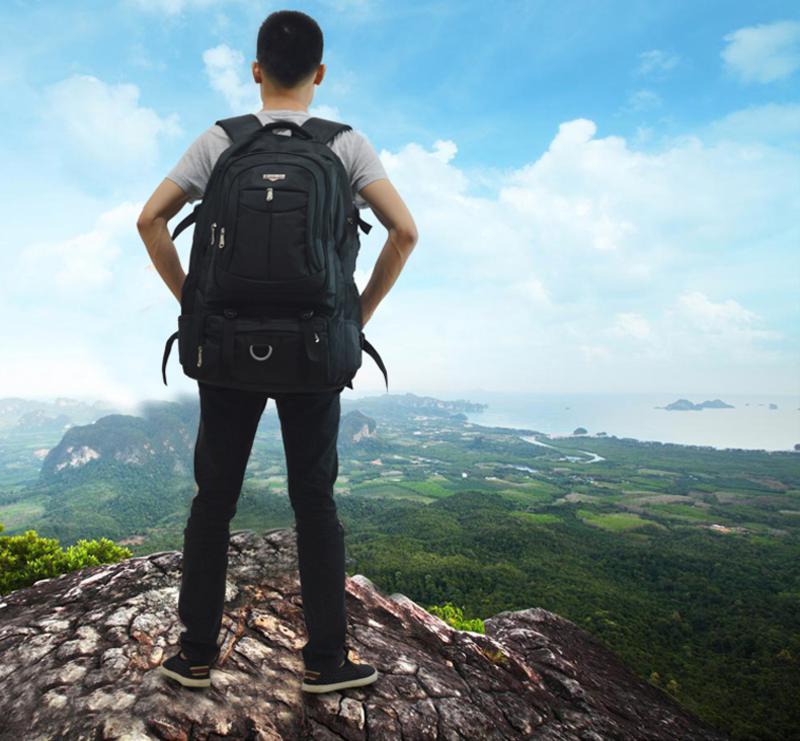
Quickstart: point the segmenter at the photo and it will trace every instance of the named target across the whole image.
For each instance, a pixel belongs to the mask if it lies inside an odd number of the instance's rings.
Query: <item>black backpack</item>
[[[326,145],[335,135],[352,127],[312,116],[301,125],[283,119],[263,125],[253,113],[217,121],[233,141],[214,164],[202,201],[176,226],[171,239],[195,222],[189,267],[181,294],[178,328],[166,341],[162,363],[162,376],[166,386],[166,365],[173,342],[178,339],[179,359],[186,376],[214,385],[270,392],[312,392],[349,387],[362,362],[362,350],[371,355],[383,373],[388,391],[388,374],[380,356],[364,335],[359,294],[353,276],[360,244],[358,227],[368,233],[372,226],[361,219],[343,161]],[[274,133],[274,129],[291,129],[291,135]]]

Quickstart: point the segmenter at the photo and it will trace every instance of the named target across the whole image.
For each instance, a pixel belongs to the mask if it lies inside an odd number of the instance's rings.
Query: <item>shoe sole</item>
[[[321,693],[362,686],[370,684],[377,680],[378,676],[377,669],[373,673],[362,678],[327,684],[318,684],[318,685],[302,683],[301,688],[303,691],[313,693]]]
[[[211,682],[210,677],[206,678],[196,679],[186,677],[165,667],[160,664],[159,669],[161,674],[177,681],[184,686],[191,687],[207,687],[211,686]]]

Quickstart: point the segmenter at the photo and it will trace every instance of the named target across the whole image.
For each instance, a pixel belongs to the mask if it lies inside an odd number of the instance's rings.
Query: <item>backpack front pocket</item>
[[[308,323],[295,318],[267,318],[240,316],[211,315],[207,319],[207,336],[221,348],[220,360],[224,376],[236,383],[276,390],[326,384],[328,375],[328,335],[324,319],[315,318]]]
[[[307,191],[293,190],[271,186],[240,189],[236,215],[235,229],[230,249],[228,272],[239,277],[260,281],[273,281],[294,280],[309,276],[313,272],[309,242],[309,200]]]

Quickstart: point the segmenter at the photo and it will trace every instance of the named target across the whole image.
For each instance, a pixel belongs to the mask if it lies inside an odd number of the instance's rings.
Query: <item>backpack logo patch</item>
[[[284,173],[262,173],[262,179],[272,182],[285,179],[287,175]]]

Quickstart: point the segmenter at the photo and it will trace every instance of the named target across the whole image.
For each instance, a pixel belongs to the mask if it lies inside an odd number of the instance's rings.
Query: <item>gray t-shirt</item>
[[[189,197],[189,203],[201,199],[213,167],[220,154],[231,145],[231,140],[219,125],[213,124],[194,140],[171,171],[166,176],[178,185]],[[373,181],[388,177],[385,169],[374,148],[365,135],[357,129],[351,129],[335,136],[328,146],[341,158],[350,179],[354,195],[354,203],[360,209],[368,208],[368,204],[357,192]],[[288,109],[269,109],[254,113],[264,124],[277,120],[291,120],[299,125],[312,115],[308,112]],[[291,136],[291,129],[274,129],[275,133]]]

